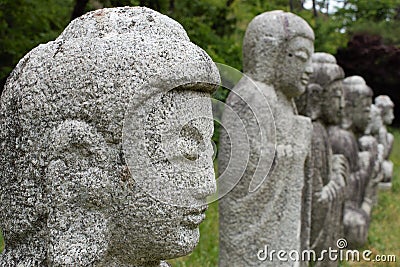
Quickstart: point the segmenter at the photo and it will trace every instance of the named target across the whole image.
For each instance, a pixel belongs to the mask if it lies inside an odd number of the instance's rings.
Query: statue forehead
[[[312,57],[313,73],[311,76],[310,81],[317,83],[324,87],[330,83],[343,79],[345,75],[343,69],[338,65],[334,56],[330,54],[318,52],[313,54]]]
[[[345,78],[343,81],[345,95],[355,95],[368,97],[372,97],[373,93],[371,89],[366,83],[364,79],[360,76],[352,76]]]
[[[380,108],[392,108],[394,107],[394,103],[391,101],[390,97],[385,95],[381,95],[381,96],[376,97],[374,101],[376,106]]]
[[[312,41],[314,41],[314,35],[313,31],[309,25],[303,19],[298,16],[291,13],[280,11],[272,11],[263,13],[255,17],[250,23],[246,31],[247,35],[257,34],[258,35],[270,37],[287,41],[295,37],[303,37]],[[255,41],[257,40],[251,37],[250,41]]]

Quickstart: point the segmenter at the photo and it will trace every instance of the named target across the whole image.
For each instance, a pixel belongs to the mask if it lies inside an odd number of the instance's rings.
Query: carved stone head
[[[371,105],[369,123],[367,128],[366,130],[366,134],[370,134],[375,136],[379,135],[379,132],[383,124],[381,113],[381,110],[374,104]]]
[[[375,104],[381,111],[382,118],[385,125],[391,125],[394,118],[393,111],[394,105],[390,98],[391,97],[389,97],[385,95],[381,95],[375,98]]]
[[[281,90],[289,99],[300,95],[304,92],[309,80],[309,77],[312,72],[311,59],[314,49],[314,33],[306,21],[294,14],[281,11],[273,11],[263,13],[257,16],[252,20],[247,28],[243,44],[243,66],[244,72],[256,80],[274,86],[277,90]]]
[[[318,84],[314,83],[309,83],[306,88],[306,92],[295,99],[296,106],[298,110],[299,114],[309,117],[314,121],[321,119],[322,115],[322,104],[321,100],[323,99],[324,92],[322,87]]]
[[[34,266],[46,263],[52,266],[154,266],[162,260],[187,255],[197,245],[199,234],[198,226],[204,218],[207,196],[215,191],[211,139],[213,130],[210,95],[219,83],[218,71],[208,54],[191,42],[182,26],[173,20],[150,9],[138,7],[125,7],[94,11],[74,20],[55,41],[37,47],[27,54],[20,62],[9,78],[1,99],[0,120],[0,144],[2,152],[0,158],[0,226],[5,233],[6,251],[0,258],[0,264],[6,262],[14,266]]]
[[[320,85],[323,89],[322,93],[319,96],[319,101],[321,112],[321,118],[324,123],[328,125],[336,125],[340,123],[344,106],[343,86],[344,72],[342,68],[338,65],[337,65],[335,57],[327,53],[318,52],[313,54],[312,58],[313,72],[310,79],[310,84],[314,83]]]
[[[345,118],[343,128],[351,128],[356,133],[362,134],[364,133],[369,122],[371,103],[372,105],[372,97],[373,93],[370,87],[368,86],[363,78],[359,76],[351,76],[344,79],[343,83],[344,87],[345,105],[345,112],[344,116]]]

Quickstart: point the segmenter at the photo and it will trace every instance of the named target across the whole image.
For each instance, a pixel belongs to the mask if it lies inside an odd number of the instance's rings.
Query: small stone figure
[[[198,226],[204,218],[207,196],[215,191],[211,138],[213,127],[212,119],[198,118],[187,120],[187,103],[190,102],[191,114],[212,118],[210,95],[219,83],[219,75],[216,66],[205,52],[191,42],[182,26],[175,21],[150,9],[139,7],[124,7],[94,11],[74,20],[55,41],[36,47],[21,60],[9,78],[1,98],[0,119],[0,211],[1,217],[0,224],[5,240],[5,250],[0,257],[0,266],[167,266],[163,260],[182,256],[191,252],[198,242],[199,234]],[[171,143],[162,140],[176,131],[178,139]],[[159,192],[154,191],[150,183],[154,183]]]
[[[303,205],[311,205],[311,215],[310,248],[320,255],[323,250],[336,247],[336,241],[342,237],[342,223],[346,181],[349,174],[347,159],[342,155],[337,154],[333,155],[327,129],[340,123],[341,115],[344,105],[343,88],[342,84],[344,77],[344,73],[341,67],[336,64],[336,60],[332,55],[325,53],[316,53],[312,55],[313,68],[314,70],[305,94],[299,97],[296,102],[300,114],[308,116],[312,119],[313,129],[311,152],[312,164],[312,184],[311,182],[312,200],[310,204],[303,200]],[[338,266],[338,261],[331,261],[327,259],[326,261],[315,262],[315,266]],[[307,220],[306,214],[303,214],[303,219]]]
[[[372,103],[372,91],[366,84],[363,78],[358,76],[346,77],[343,82],[344,86],[345,106],[342,124],[343,129],[334,128],[330,129],[330,137],[334,153],[345,155],[346,159],[348,160],[351,174],[348,180],[347,191],[347,198],[345,204],[343,223],[344,223],[344,234],[351,248],[362,246],[366,242],[370,220],[369,215],[362,207],[364,201],[365,191],[370,178],[372,165],[370,163],[371,156],[368,151],[360,152],[360,148],[357,139],[364,135],[365,130],[368,125],[370,116],[370,107]]]
[[[379,143],[383,145],[384,149],[384,153],[383,155],[384,161],[382,167],[383,175],[383,179],[379,185],[379,187],[384,189],[391,188],[391,181],[393,174],[393,163],[389,159],[390,154],[393,146],[394,138],[392,134],[387,131],[387,126],[391,125],[394,118],[393,112],[394,104],[388,96],[382,95],[375,98],[375,105],[379,108],[383,123],[381,128],[379,129],[379,133],[377,138]]]
[[[244,72],[249,78],[243,78],[235,87],[228,97],[226,103],[244,123],[250,146],[250,155],[249,162],[239,182],[233,190],[219,201],[220,223],[220,266],[292,266],[299,263],[291,260],[285,261],[277,259],[275,255],[271,260],[269,252],[273,250],[301,250],[301,237],[302,192],[304,185],[306,161],[311,145],[312,125],[310,119],[297,114],[293,98],[303,94],[312,70],[311,57],[313,53],[314,34],[309,25],[301,18],[293,14],[280,11],[271,11],[256,16],[249,25],[244,38],[243,49]],[[249,106],[268,109],[268,103],[275,120],[276,132],[276,147],[275,158],[267,177],[255,191],[249,193],[249,187],[254,177],[261,153],[266,150],[273,159],[275,141],[270,139],[266,144],[261,142],[263,133],[268,133],[268,127],[258,122]],[[221,153],[221,151],[229,151],[230,142],[229,135],[223,131],[220,138],[219,163],[219,172],[223,174],[229,163],[229,153]],[[225,111],[222,120],[223,124],[235,124],[239,119]],[[257,97],[257,90],[261,91],[269,103]],[[241,92],[242,99],[234,92]],[[243,153],[240,151],[232,151],[232,153]]]

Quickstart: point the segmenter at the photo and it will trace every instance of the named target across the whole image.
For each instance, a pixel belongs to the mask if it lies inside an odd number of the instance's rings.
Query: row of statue
[[[393,169],[393,165],[388,159],[393,143],[393,136],[385,129],[393,120],[393,103],[388,96],[378,96],[372,104],[373,93],[361,76],[346,77],[333,55],[325,53],[313,53],[314,32],[304,20],[291,13],[274,11],[264,13],[254,18],[249,25],[244,38],[243,51],[244,73],[252,79],[266,96],[275,119],[277,152],[274,163],[265,181],[256,192],[248,193],[249,185],[254,175],[256,164],[249,164],[242,178],[236,187],[219,201],[220,225],[220,266],[295,266],[293,262],[269,262],[261,263],[255,251],[267,245],[271,250],[300,251],[311,249],[318,255],[329,248],[337,249],[337,241],[342,238],[347,239],[349,249],[361,247],[367,240],[372,208],[377,201],[378,184],[390,184]],[[255,118],[250,120],[252,103],[239,101],[236,92],[251,93],[252,85],[239,82],[228,97],[227,103],[245,123],[250,141],[250,162],[258,162],[260,157],[259,133],[263,131]],[[220,172],[224,172],[229,160],[229,153],[223,153],[218,156]],[[226,131],[222,131],[220,142],[220,151],[231,145]],[[338,261],[330,261],[327,256],[324,261],[317,262],[315,266],[338,266]],[[223,116],[226,124],[233,120],[232,115]],[[253,102],[261,101],[254,98]]]
[[[217,188],[213,164],[213,147],[209,144],[213,131],[211,96],[220,83],[220,74],[215,64],[203,50],[191,42],[182,26],[167,16],[144,7],[121,7],[90,12],[71,22],[56,40],[36,47],[20,61],[8,79],[1,98],[0,119],[0,228],[3,232],[6,246],[0,257],[0,266],[169,266],[165,260],[189,254],[199,242],[199,225],[204,219],[208,196],[214,194]],[[347,77],[332,55],[325,53],[314,53],[314,32],[302,18],[288,12],[272,11],[256,16],[248,26],[243,43],[243,68],[245,76],[233,89],[227,99],[222,124],[231,126],[232,131],[222,130],[219,143],[218,170],[220,174],[229,169],[228,176],[240,175],[238,183],[219,200],[220,226],[220,266],[307,266],[307,262],[281,261],[260,261],[256,253],[265,246],[277,250],[313,250],[320,252],[328,247],[335,248],[338,238],[346,238],[351,249],[366,243],[372,208],[376,203],[378,185],[390,185],[394,165],[388,160],[394,137],[385,129],[393,121],[393,103],[388,96],[377,96],[372,104],[373,92],[360,76]],[[254,191],[248,191],[263,152],[271,156],[272,160],[264,173],[266,177]],[[229,166],[231,156],[246,157],[239,145],[249,143],[248,165],[243,169]],[[268,124],[259,124],[250,106],[271,111],[274,129]],[[336,261],[317,262],[317,266],[338,266]],[[218,190],[228,186],[228,180],[219,181]],[[255,86],[264,98],[254,97]],[[240,121],[245,124],[242,128],[235,124]],[[234,143],[240,148],[232,150]]]

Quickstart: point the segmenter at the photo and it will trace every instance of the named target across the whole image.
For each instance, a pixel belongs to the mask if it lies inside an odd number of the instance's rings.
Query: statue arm
[[[344,191],[348,180],[350,175],[349,164],[347,160],[344,155],[338,154],[334,154],[332,157],[332,169],[330,175],[330,181],[323,187],[319,197],[318,201],[324,203],[332,202],[332,201],[340,196],[344,195]]]

